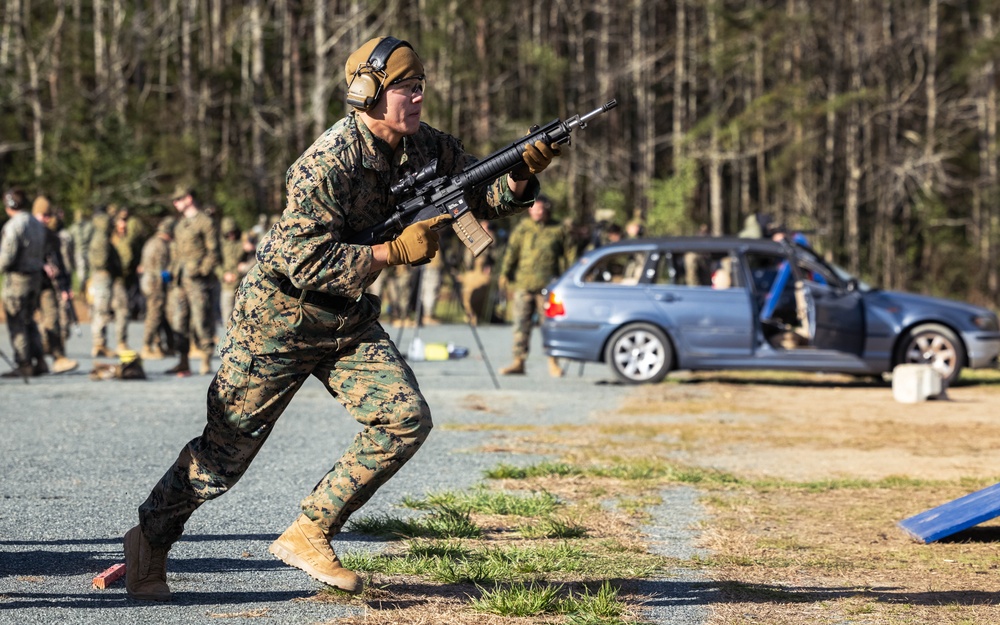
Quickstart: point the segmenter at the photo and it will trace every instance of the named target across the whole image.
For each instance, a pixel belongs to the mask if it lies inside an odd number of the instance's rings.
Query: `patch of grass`
[[[565,463],[544,462],[526,467],[518,467],[506,464],[501,464],[496,467],[485,472],[485,476],[490,479],[524,479],[541,477],[568,476],[582,475],[584,470]]]
[[[486,477],[492,479],[529,479],[543,477],[554,477],[577,476],[612,478],[631,481],[654,480],[665,480],[674,482],[694,484],[741,484],[740,478],[725,472],[709,469],[680,466],[656,461],[640,460],[636,461],[615,462],[603,465],[581,467],[564,463],[542,463],[525,467],[514,467],[502,464],[486,472]]]
[[[519,525],[517,529],[521,536],[530,539],[546,538],[557,539],[580,538],[587,536],[586,528],[569,519],[550,517]]]
[[[483,514],[509,515],[531,517],[549,514],[558,506],[558,499],[549,492],[538,492],[527,495],[522,495],[499,491],[491,491],[484,488],[480,488],[468,493],[464,492],[448,491],[428,495],[426,499],[404,498],[403,503],[406,507],[417,509],[447,508]]]
[[[506,586],[499,586],[491,590],[480,588],[482,595],[478,598],[472,598],[470,603],[472,608],[477,611],[507,616],[524,617],[558,613],[560,605],[559,592],[561,587],[548,585],[537,585],[533,582],[527,585],[521,582],[517,582]]]
[[[585,587],[582,593],[562,595],[563,585],[516,583],[487,590],[480,587],[481,597],[471,599],[471,606],[477,611],[513,617],[526,617],[553,614],[568,615],[567,622],[573,625],[610,625],[625,624],[621,617],[625,613],[624,605],[618,597],[618,590],[605,581],[595,593]]]
[[[608,625],[624,623],[621,618],[625,611],[624,603],[618,598],[619,590],[605,580],[596,593],[591,593],[590,589],[585,587],[583,592],[577,595],[570,594],[563,602],[561,606],[562,612],[569,615],[568,622],[572,625]]]
[[[482,535],[482,530],[471,520],[469,511],[447,506],[433,506],[431,514],[419,519],[404,519],[387,515],[376,515],[351,520],[349,530],[365,534],[397,539],[410,538],[476,538]]]

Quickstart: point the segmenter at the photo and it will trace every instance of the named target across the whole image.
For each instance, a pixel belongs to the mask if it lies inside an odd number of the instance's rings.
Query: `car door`
[[[681,368],[709,360],[727,361],[751,356],[753,345],[753,309],[736,256],[728,250],[709,250],[680,247],[660,250],[651,258],[647,290],[677,344],[677,354]]]
[[[801,280],[808,309],[810,321],[813,325],[812,333],[812,345],[818,349],[833,350],[859,356],[863,353],[866,333],[863,301],[861,293],[842,280],[824,263],[810,251],[796,246],[794,260],[796,279]]]

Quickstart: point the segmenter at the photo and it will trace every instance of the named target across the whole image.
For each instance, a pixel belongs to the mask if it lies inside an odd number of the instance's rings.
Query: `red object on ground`
[[[108,586],[124,576],[126,568],[124,563],[120,563],[112,566],[107,569],[93,579],[93,589],[106,589]]]

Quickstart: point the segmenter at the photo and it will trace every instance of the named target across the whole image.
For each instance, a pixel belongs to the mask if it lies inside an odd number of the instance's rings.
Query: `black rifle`
[[[583,116],[577,115],[564,121],[557,119],[540,128],[534,129],[527,135],[477,162],[461,173],[453,176],[437,176],[437,159],[432,159],[422,170],[406,176],[391,188],[392,194],[408,198],[398,204],[392,216],[382,223],[358,233],[346,242],[353,244],[372,245],[394,239],[407,225],[445,214],[452,216],[451,224],[458,238],[477,256],[493,242],[472,213],[466,201],[466,193],[478,187],[490,183],[524,163],[522,155],[526,146],[540,140],[547,145],[569,143],[573,130],[585,128],[591,119],[617,106],[617,100],[612,100]]]

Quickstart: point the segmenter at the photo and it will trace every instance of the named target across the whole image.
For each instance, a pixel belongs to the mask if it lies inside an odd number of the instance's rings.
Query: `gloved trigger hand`
[[[414,223],[405,228],[397,238],[386,243],[387,253],[387,264],[392,265],[414,264],[433,258],[439,248],[439,241],[437,232],[432,229],[440,223],[451,218],[447,213],[430,219]]]

